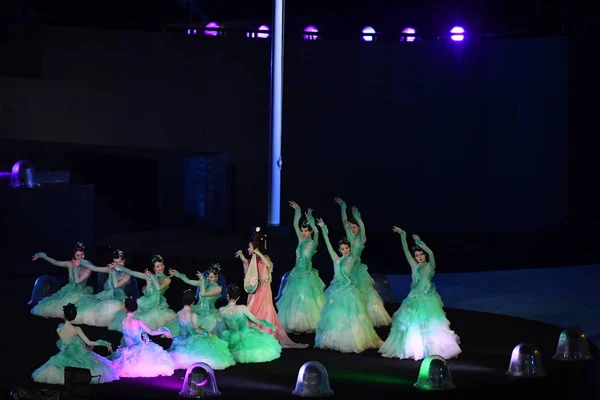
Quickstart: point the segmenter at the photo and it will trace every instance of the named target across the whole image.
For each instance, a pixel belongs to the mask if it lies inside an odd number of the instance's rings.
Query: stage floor
[[[305,361],[319,361],[328,369],[331,386],[337,398],[389,394],[397,396],[421,398],[431,395],[456,398],[528,398],[564,394],[571,398],[592,398],[595,394],[588,378],[594,376],[595,364],[566,364],[552,360],[561,328],[546,324],[512,317],[462,310],[446,309],[453,328],[461,338],[463,353],[456,359],[448,360],[456,391],[437,393],[420,392],[413,387],[421,363],[409,360],[385,359],[373,350],[358,354],[344,354],[310,348],[301,350],[284,350],[280,359],[265,364],[240,364],[215,373],[219,388],[225,398],[291,398],[299,369]],[[39,387],[31,382],[30,373],[57,352],[55,327],[62,321],[44,319],[30,315],[25,300],[12,304],[7,304],[4,311],[11,322],[9,335],[4,342],[1,385],[7,392],[16,386]],[[94,390],[100,398],[177,398],[185,371],[178,371],[171,377],[126,379],[116,382],[95,386]],[[541,351],[547,376],[529,381],[512,381],[505,374],[513,347],[522,342],[532,343]],[[92,340],[102,338],[110,341],[115,347],[120,341],[120,334],[103,329],[83,326],[84,331]],[[292,336],[295,341],[312,344],[315,336]],[[8,283],[14,288],[20,285],[27,286],[28,280],[14,280]],[[159,344],[168,347],[170,339],[156,339]],[[383,340],[387,337],[389,329],[378,329]],[[392,304],[389,311],[394,312],[399,305]]]

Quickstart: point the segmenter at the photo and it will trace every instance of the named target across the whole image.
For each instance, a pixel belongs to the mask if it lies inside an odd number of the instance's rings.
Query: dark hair
[[[423,249],[418,246],[414,245],[411,249],[414,257],[414,253],[417,252],[422,252],[425,256],[426,261],[429,261],[428,256],[428,255]]]
[[[138,304],[136,300],[130,297],[125,300],[125,307],[128,313],[129,312],[133,312],[137,311],[138,307]]]
[[[207,268],[206,273],[207,275],[211,273],[216,274],[214,275],[219,275],[220,271],[221,271],[221,267],[219,263],[213,263]]]
[[[62,307],[64,308],[63,309],[64,317],[67,321],[73,321],[77,316],[77,308],[74,304],[70,303]]]
[[[237,284],[233,283],[231,283],[230,285],[229,283],[227,290],[228,290],[228,294],[230,299],[235,300],[239,299],[241,295],[241,291],[239,286]]]
[[[344,244],[350,247],[351,248],[352,246],[350,241],[345,237],[341,239],[337,242],[338,248],[342,245]]]
[[[303,220],[300,226],[301,229],[307,229],[311,232],[313,232],[313,228],[312,227],[308,221],[309,220]]]
[[[183,292],[182,301],[183,305],[185,306],[189,306],[193,304],[195,300],[195,293],[190,289],[188,289]]]
[[[151,261],[152,264],[157,263],[155,262],[164,263],[164,260],[162,256],[158,255],[153,255]]]
[[[115,259],[120,259],[125,260],[125,255],[124,251],[119,249],[115,249],[112,254],[114,260]]]
[[[253,248],[258,250],[264,254],[266,254],[267,246],[267,235],[263,228],[259,227],[255,227],[254,232],[251,238],[251,243]]]
[[[354,217],[351,217],[347,219],[347,221],[349,224],[353,224],[359,226],[358,222],[357,221]]]
[[[72,256],[74,257],[76,252],[81,251],[85,251],[85,247],[83,243],[81,242],[77,242],[74,246],[72,252]]]

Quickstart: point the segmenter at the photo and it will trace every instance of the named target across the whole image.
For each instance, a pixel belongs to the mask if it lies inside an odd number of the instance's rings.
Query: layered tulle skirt
[[[119,377],[145,377],[168,376],[173,375],[175,368],[175,364],[168,352],[158,345],[151,342],[124,347],[120,347],[111,355],[110,359],[113,360],[113,366],[118,372]]]
[[[286,332],[301,333],[315,331],[325,302],[325,295],[324,293],[325,285],[319,276],[318,271],[311,268],[306,271],[299,271],[296,266],[290,273],[288,277],[280,299],[276,304],[279,318]]]
[[[379,351],[383,357],[419,360],[431,355],[437,355],[448,359],[456,356],[461,353],[459,337],[450,329],[450,324],[443,309],[443,303],[433,284],[424,289],[412,290],[393,316],[392,328],[388,337]]]
[[[361,294],[370,320],[374,327],[389,326],[392,322],[392,318],[387,311],[381,298],[375,287],[375,282],[368,272],[368,268],[365,264],[361,264],[354,268],[352,272],[352,280],[359,290]]]
[[[319,348],[335,350],[346,353],[359,353],[370,348],[380,348],[382,341],[375,331],[369,318],[360,292],[353,284],[334,282],[325,292],[326,302],[322,310],[320,319],[317,326],[315,341],[315,347]]]
[[[152,330],[156,330],[162,327],[168,326],[170,328],[178,325],[176,321],[177,317],[176,313],[170,309],[164,296],[158,293],[152,293],[154,294],[144,295],[137,300],[138,308],[134,317],[142,321]],[[122,327],[122,322],[126,316],[126,312],[124,308],[113,314],[108,326],[108,330],[121,331]]]
[[[240,331],[234,330],[225,330],[221,333],[222,337],[228,344],[230,350],[237,363],[261,363],[271,361],[280,357],[282,349],[282,347],[278,341],[273,335],[266,332],[253,326],[249,326],[248,328]]]
[[[52,357],[43,365],[34,371],[31,378],[36,382],[50,384],[64,385],[64,381],[65,367],[72,367],[86,369],[90,370],[92,377],[91,383],[95,384],[111,382],[119,379],[118,373],[111,361],[91,351],[89,351],[79,357],[72,357],[62,352]]]
[[[77,309],[77,317],[73,322],[76,324],[82,324],[90,326],[104,327],[108,327],[115,314],[120,311],[124,311],[124,303],[125,295],[124,290],[120,289],[107,289],[95,295],[85,297],[76,303]]]
[[[40,300],[36,306],[32,308],[31,312],[32,314],[46,318],[64,318],[63,307],[71,302],[73,305],[85,297],[93,295],[93,288],[82,284],[72,283],[68,283],[55,293]]]
[[[228,343],[218,337],[206,335],[200,333],[184,336],[179,336],[173,339],[172,345],[168,351],[175,365],[175,369],[186,369],[194,363],[203,362],[207,364],[215,370],[221,370],[226,368],[235,364],[235,360],[228,347]]]

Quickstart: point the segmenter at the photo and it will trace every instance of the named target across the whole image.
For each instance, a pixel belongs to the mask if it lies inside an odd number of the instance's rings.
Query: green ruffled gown
[[[113,366],[111,361],[103,357],[88,349],[85,343],[78,335],[74,335],[67,341],[60,339],[56,342],[60,352],[52,357],[44,364],[33,372],[32,379],[36,382],[48,384],[53,384],[64,385],[64,377],[65,367],[72,367],[86,369],[90,370],[92,377],[98,376],[98,379],[92,378],[92,383],[105,383],[117,380],[119,379],[117,370]],[[59,325],[57,332],[60,332],[64,328],[64,323]],[[105,345],[109,343],[100,340],[96,341]]]
[[[36,306],[31,309],[32,314],[46,318],[64,318],[63,307],[64,306],[70,303],[74,304],[83,298],[93,294],[93,287],[85,285],[87,282],[75,283],[80,270],[84,267],[78,266],[74,267],[68,268],[69,276],[69,283],[68,283],[55,293],[40,300]]]
[[[205,333],[201,333],[196,330],[191,321],[187,318],[182,310],[178,313],[179,331],[179,335],[173,339],[171,347],[168,351],[175,364],[175,369],[186,369],[194,363],[203,362],[207,364],[215,370],[221,370],[226,368],[235,364],[235,360],[228,347],[227,342],[215,336],[210,336]],[[189,314],[194,314],[191,310]]]
[[[158,291],[153,285],[147,284],[143,290],[143,296],[137,299],[138,307],[135,318],[143,321],[152,331],[165,326],[171,326],[169,323],[176,320],[177,315],[174,311],[170,309],[164,294],[168,288],[168,285]],[[122,322],[127,314],[124,308],[116,313],[108,326],[109,330],[121,331],[122,327]],[[155,274],[154,276],[160,284],[166,277],[164,274]]]
[[[299,241],[296,251],[296,264],[289,274],[280,298],[276,304],[279,318],[286,332],[294,333],[315,332],[325,300],[324,290],[326,286],[321,279],[317,270],[312,267],[312,259],[317,251],[319,234],[316,228],[313,232],[314,239],[309,238],[302,240],[299,235]],[[298,226],[301,212],[299,208],[295,208],[294,225]]]
[[[443,303],[432,282],[435,271],[435,260],[431,251],[421,242],[416,244],[428,254],[429,262],[417,264],[410,253],[404,233],[402,239],[405,254],[412,268],[411,279],[412,279],[410,292],[394,315],[392,327],[387,339],[379,351],[383,357],[419,360],[431,355],[437,355],[449,359],[461,353],[459,337],[450,328],[450,324],[443,309]]]
[[[119,281],[125,274],[112,268],[108,273],[109,276],[105,282],[103,291],[95,295],[85,297],[76,303],[77,309],[77,317],[74,322],[76,324],[83,324],[91,326],[107,327],[116,313],[124,309],[123,301],[126,297],[123,287],[115,287],[114,280]]]
[[[247,306],[243,305],[229,305],[219,309],[225,325],[225,329],[220,336],[228,343],[231,352],[238,363],[261,363],[271,361],[280,357],[282,349],[281,345],[273,335],[247,323],[249,320],[257,324],[266,326],[274,330],[274,325],[267,321],[261,321],[252,315]]]

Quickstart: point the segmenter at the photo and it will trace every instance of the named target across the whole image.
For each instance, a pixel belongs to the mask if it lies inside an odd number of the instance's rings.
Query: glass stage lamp
[[[213,369],[205,363],[200,362],[192,365],[187,369],[182,388],[179,393],[180,397],[193,398],[217,397],[222,395],[218,389]]]
[[[432,355],[424,359],[421,364],[417,381],[413,386],[419,389],[430,391],[436,391],[451,390],[455,388],[447,362],[442,356]]]
[[[316,361],[309,361],[301,366],[298,375],[295,389],[292,393],[293,395],[303,397],[311,397],[311,398],[332,396],[334,393],[331,389],[326,368],[320,363]]]
[[[508,370],[507,370],[506,374],[513,377],[524,378],[533,378],[546,376],[545,374],[540,351],[533,345],[525,343],[521,343],[514,348],[512,352]]]
[[[564,329],[560,336],[555,353],[552,359],[560,361],[585,361],[593,359],[590,349],[589,342],[587,336],[583,331],[583,330],[577,327],[572,327]]]

